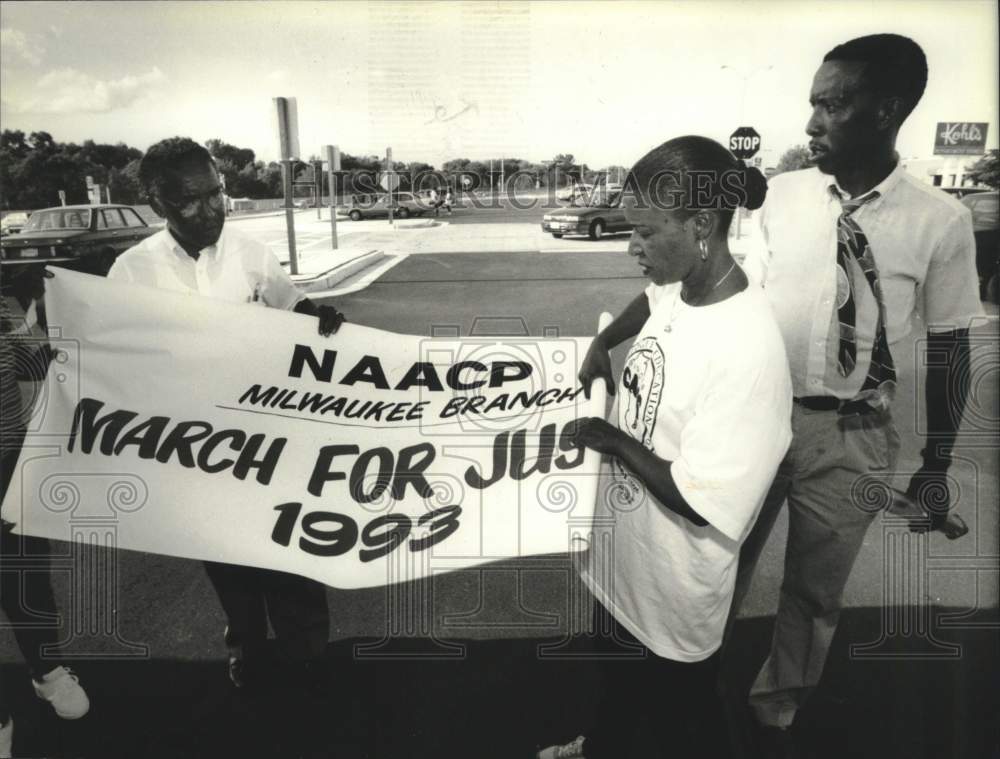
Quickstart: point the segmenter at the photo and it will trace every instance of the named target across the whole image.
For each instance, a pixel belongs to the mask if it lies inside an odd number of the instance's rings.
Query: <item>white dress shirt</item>
[[[119,256],[108,274],[109,278],[175,291],[197,294],[237,303],[255,303],[289,311],[305,297],[283,269],[272,251],[264,244],[226,224],[217,243],[200,251],[198,259],[192,258],[166,229],[148,238]]]
[[[785,341],[795,396],[831,395],[845,400],[856,396],[868,371],[878,309],[871,289],[858,266],[852,272],[856,307],[857,361],[854,371],[845,378],[839,374],[837,360],[839,329],[837,314],[838,299],[845,291],[845,281],[838,288],[837,223],[842,207],[831,186],[848,198],[831,177],[815,168],[778,175],[770,181],[766,203],[757,215],[761,233],[757,244],[751,246],[744,264],[749,275],[763,284]],[[890,347],[908,334],[914,311],[920,312],[929,330],[939,332],[969,327],[971,319],[983,314],[979,298],[970,210],[956,200],[910,175],[900,164],[875,190],[879,196],[863,205],[851,215],[868,238],[877,269],[885,304],[887,335]]]

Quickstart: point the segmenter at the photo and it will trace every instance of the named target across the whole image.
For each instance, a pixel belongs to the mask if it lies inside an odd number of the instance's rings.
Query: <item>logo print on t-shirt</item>
[[[652,438],[664,385],[664,356],[656,337],[648,336],[637,341],[628,354],[622,376],[619,404],[619,428],[641,443],[649,450],[653,450]],[[613,461],[612,468],[616,479],[625,481],[637,496],[640,485],[632,481],[633,477],[616,457]]]

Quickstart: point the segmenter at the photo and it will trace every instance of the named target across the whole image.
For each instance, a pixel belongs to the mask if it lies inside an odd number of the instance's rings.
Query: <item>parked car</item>
[[[339,205],[336,209],[337,216],[345,216],[354,221],[359,221],[366,218],[387,218],[390,205],[389,197],[387,193],[356,195],[352,196],[350,204]],[[413,193],[400,191],[393,193],[391,203],[394,215],[399,218],[404,219],[410,216],[418,216],[430,209],[429,204],[418,198]]]
[[[118,255],[159,230],[146,223],[135,209],[129,206],[106,204],[96,205],[62,206],[34,211],[19,234],[4,237],[0,242],[0,255],[5,262],[58,264],[89,273],[105,276]]]
[[[989,192],[989,187],[980,187],[962,186],[960,187],[937,187],[946,193],[951,195],[957,199],[961,199],[970,195],[975,194]]]
[[[414,192],[417,201],[424,208],[425,212],[429,212],[433,211],[435,207],[432,200],[430,188]],[[436,189],[438,198],[437,207],[442,208],[444,204],[448,192],[447,188],[443,188]],[[452,196],[451,209],[462,208],[463,204],[456,192],[452,191]]]
[[[980,294],[983,299],[998,302],[998,269],[1000,269],[1000,219],[998,219],[998,201],[1000,193],[995,190],[963,196],[961,202],[971,210],[976,249],[976,262],[980,285]]]
[[[606,193],[613,193],[622,190],[622,185],[615,183],[606,184],[602,183],[595,185],[587,183],[575,183],[574,185],[557,192],[555,196],[557,200],[574,203],[582,200],[586,202],[590,199],[601,196]]]
[[[542,230],[551,234],[556,238],[560,238],[567,234],[587,234],[592,240],[597,240],[607,233],[630,231],[634,228],[626,221],[624,211],[621,207],[622,192],[616,190],[605,198],[601,197],[586,205],[572,205],[543,216]]]
[[[19,233],[27,222],[29,218],[29,213],[25,212],[12,212],[5,215],[0,220],[0,236]]]

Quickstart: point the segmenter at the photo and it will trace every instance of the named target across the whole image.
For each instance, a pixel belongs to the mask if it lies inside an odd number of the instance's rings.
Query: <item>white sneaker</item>
[[[32,681],[35,692],[38,697],[51,703],[58,717],[65,719],[77,719],[83,717],[89,710],[89,700],[84,690],[79,684],[78,678],[71,670],[60,666],[53,670],[43,677],[41,682],[33,679]]]
[[[0,759],[10,759],[12,755],[13,729],[13,721],[10,717],[7,722],[0,726]]]
[[[586,759],[583,750],[583,745],[585,740],[585,736],[579,736],[573,741],[563,745],[551,746],[536,753],[536,759]]]

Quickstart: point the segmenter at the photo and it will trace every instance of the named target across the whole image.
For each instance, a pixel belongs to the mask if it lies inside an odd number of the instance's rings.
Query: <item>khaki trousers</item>
[[[819,682],[840,615],[843,592],[866,532],[877,512],[857,499],[865,474],[893,469],[899,452],[899,438],[889,412],[874,412],[863,415],[840,416],[834,411],[812,411],[794,403],[792,423],[793,439],[752,531],[742,547],[731,618],[735,614],[748,589],[752,573],[783,502],[788,502],[789,526],[782,585],[770,652],[750,690],[750,704],[761,724],[783,727],[790,726],[799,707]]]

